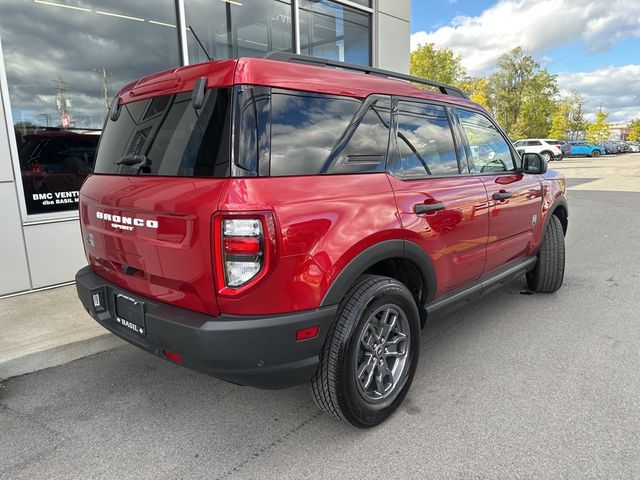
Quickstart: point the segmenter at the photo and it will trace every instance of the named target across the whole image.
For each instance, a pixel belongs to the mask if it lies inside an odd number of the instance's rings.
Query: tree
[[[570,125],[570,120],[569,118],[571,109],[571,105],[568,98],[566,97],[560,100],[551,120],[551,127],[548,136],[555,139],[563,139],[569,137]]]
[[[629,132],[628,136],[629,140],[633,141],[635,142],[640,141],[640,119],[635,119],[630,122],[628,129],[629,127]]]
[[[499,58],[497,71],[488,78],[489,104],[490,108],[499,124],[503,127],[512,138],[546,136],[551,125],[551,118],[556,108],[556,104],[553,100],[558,91],[556,77],[540,67],[533,57],[524,48],[518,47]]]
[[[577,91],[573,90],[569,98],[569,103],[571,107],[569,113],[569,138],[573,140],[581,139],[585,137],[585,132],[587,128],[587,123],[584,117],[582,109],[584,99]]]
[[[424,45],[420,45],[417,50],[410,53],[410,74],[437,82],[449,85],[454,85],[463,79],[466,73],[459,55],[454,54],[452,50],[446,48],[440,49],[436,49],[433,44],[428,44]]]
[[[551,127],[548,136],[551,138],[567,139],[575,140],[584,138],[585,134],[586,124],[582,110],[583,98],[577,91],[573,90],[569,96],[562,97],[558,103],[555,111],[552,116],[551,123]]]
[[[610,135],[609,124],[606,120],[607,120],[608,114],[603,112],[601,108],[596,114],[596,120],[592,123],[587,126],[586,135],[586,140],[592,143],[602,142],[608,139]]]
[[[467,77],[456,84],[469,96],[470,100],[483,106],[488,110],[490,109],[489,102],[489,92],[488,87],[489,87],[487,79],[482,77]]]
[[[514,137],[523,138],[534,138],[547,137],[551,126],[553,114],[557,108],[555,98],[558,92],[556,77],[550,74],[544,69],[533,74],[531,78],[527,80],[523,94],[521,108],[516,123],[511,130]]]

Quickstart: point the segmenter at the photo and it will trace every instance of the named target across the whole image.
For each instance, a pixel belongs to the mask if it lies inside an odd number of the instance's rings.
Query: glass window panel
[[[444,107],[433,105],[423,105],[405,102],[399,102],[399,109],[397,131],[397,143],[400,155],[402,172],[403,176],[410,177],[429,175],[454,175],[459,173],[456,151],[449,122]]]
[[[93,166],[95,149],[104,120],[108,101],[122,85],[146,75],[180,64],[174,0],[159,0],[152,3],[120,0],[51,0],[46,2],[2,0],[0,29],[16,136],[27,210],[29,214],[58,212],[77,209],[77,189]]]
[[[379,99],[372,104],[360,121],[356,129],[331,169],[331,173],[360,173],[381,172],[385,170],[388,145],[390,120],[390,101]]]
[[[351,98],[342,98],[323,95],[300,94],[293,92],[273,92],[272,100],[271,176],[294,175],[313,175],[319,172],[360,106],[361,102]]]
[[[191,104],[191,92],[163,96],[123,105],[118,120],[106,122],[95,167],[95,173],[134,175],[145,174],[172,176],[225,176],[229,173],[230,107],[230,89],[209,89],[206,94],[202,108],[196,111]],[[139,162],[131,165],[117,164],[125,156],[142,156]]]
[[[371,33],[371,14],[328,0],[300,0],[300,41],[302,54],[363,65],[371,65],[370,41]]]
[[[244,56],[262,56],[269,51],[292,51],[293,39],[292,8],[290,0],[249,0],[231,1],[209,0],[185,0],[185,15],[187,25],[191,25],[212,58],[216,59],[233,58]],[[190,64],[207,61],[207,57],[191,32],[187,31],[189,58]]]
[[[515,171],[515,164],[508,143],[489,119],[482,115],[466,110],[456,109],[462,125],[464,129],[469,143],[470,149],[468,156],[472,173],[479,173]]]

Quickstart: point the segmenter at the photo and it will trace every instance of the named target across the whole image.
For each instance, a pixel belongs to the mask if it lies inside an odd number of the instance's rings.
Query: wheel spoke
[[[363,361],[363,362],[359,369],[357,373],[358,377],[361,381],[364,374],[368,372],[366,371],[373,366],[372,365],[369,358],[369,360]]]
[[[387,339],[390,333],[393,329],[397,322],[398,316],[394,311],[390,323],[389,318],[392,312],[389,308],[385,313],[384,320],[381,324],[381,337]]]
[[[377,365],[376,386],[377,390],[379,394],[383,394],[389,389],[393,387],[394,380],[393,376],[386,363],[387,362],[382,361],[382,363]],[[388,379],[387,383],[384,379]]]
[[[400,357],[406,355],[406,347],[402,345],[406,340],[406,335],[400,334],[392,340],[386,343],[385,348],[385,355],[388,357]]]
[[[370,364],[370,369],[367,377],[365,382],[363,384],[363,389],[366,391],[369,387],[371,384],[372,380],[373,380],[376,369],[375,368],[375,364]]]
[[[373,333],[371,333],[368,335],[363,336],[361,340],[361,344],[367,352],[372,352],[373,348],[374,339],[378,336]],[[367,330],[371,330],[372,327],[370,326]]]

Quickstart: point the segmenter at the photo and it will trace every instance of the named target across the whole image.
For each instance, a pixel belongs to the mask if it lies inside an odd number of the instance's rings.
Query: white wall
[[[74,280],[76,272],[86,264],[78,220],[24,226],[24,233],[28,255],[33,288],[38,288]]]
[[[377,34],[377,67],[402,73],[409,74],[410,34],[410,0],[378,0],[378,11],[376,28]]]
[[[9,135],[14,133],[7,130],[2,94],[0,89],[0,230],[0,295],[26,290],[31,288],[24,242],[16,190],[9,147]]]

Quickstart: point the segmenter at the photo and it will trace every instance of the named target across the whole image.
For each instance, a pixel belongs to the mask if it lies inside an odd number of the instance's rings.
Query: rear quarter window
[[[362,103],[360,100],[350,98],[308,94],[297,92],[273,91],[271,98],[271,165],[270,174],[274,176],[297,175],[311,175],[318,174]]]

